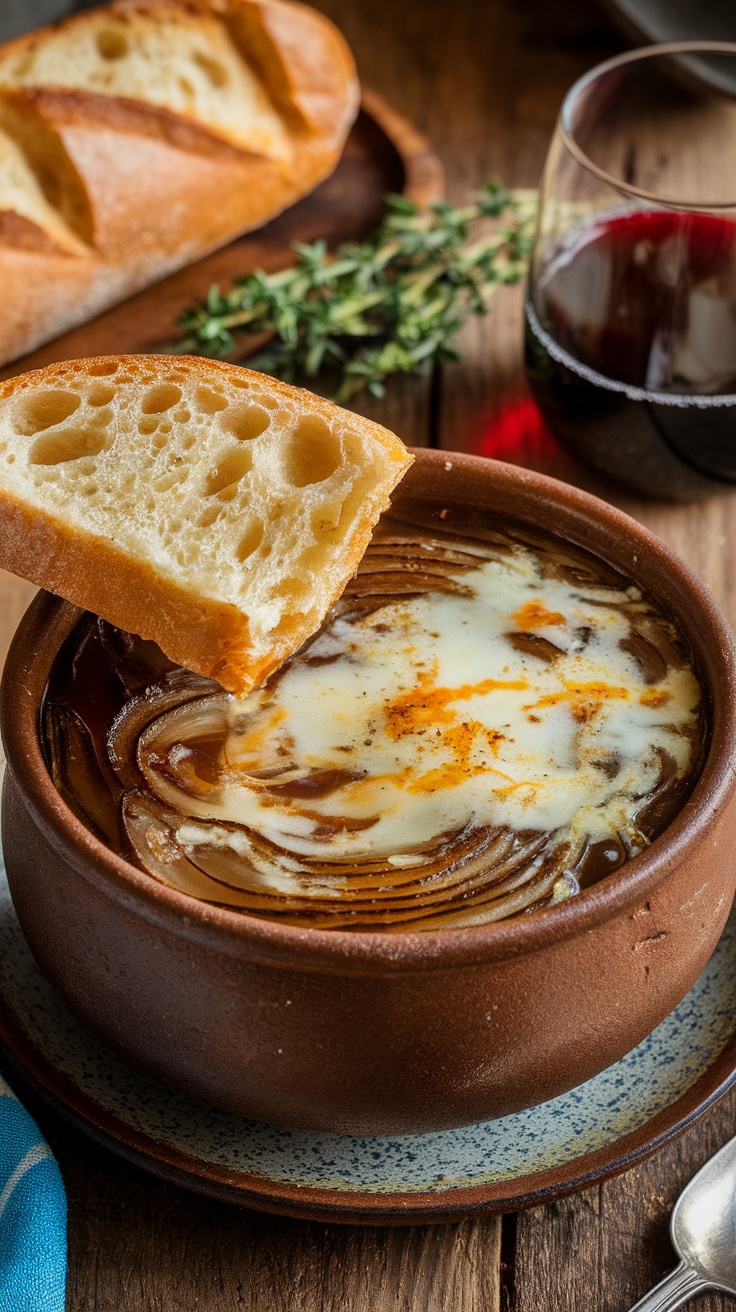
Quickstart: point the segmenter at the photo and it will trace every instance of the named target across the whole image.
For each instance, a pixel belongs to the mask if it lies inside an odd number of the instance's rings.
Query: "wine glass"
[[[532,390],[550,427],[591,464],[643,493],[686,500],[736,482],[736,43],[684,42],[635,50],[605,62],[578,80],[564,100],[542,180],[537,234],[530,269],[526,311],[526,363]]]

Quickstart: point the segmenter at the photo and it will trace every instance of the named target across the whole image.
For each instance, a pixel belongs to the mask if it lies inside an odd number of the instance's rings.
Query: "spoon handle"
[[[698,1293],[711,1286],[689,1266],[682,1261],[679,1266],[669,1274],[630,1309],[630,1312],[673,1312]]]

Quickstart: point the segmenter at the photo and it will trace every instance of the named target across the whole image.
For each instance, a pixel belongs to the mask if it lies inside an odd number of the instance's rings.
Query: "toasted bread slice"
[[[411,459],[401,441],[384,428],[302,390],[239,367],[193,357],[121,356],[59,363],[11,380],[0,387],[0,565],[144,638],[156,641],[169,658],[242,694],[263,682],[317,627],[358,566],[375,523]]]

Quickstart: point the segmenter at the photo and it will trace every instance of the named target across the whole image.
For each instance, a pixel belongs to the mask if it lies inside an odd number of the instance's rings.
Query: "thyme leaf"
[[[259,269],[238,279],[229,292],[212,285],[204,303],[189,307],[177,322],[184,332],[174,350],[222,358],[236,351],[248,335],[269,335],[269,341],[249,359],[249,366],[291,382],[335,381],[334,399],[343,404],[364,390],[373,399],[382,397],[387,377],[398,373],[426,374],[439,361],[457,359],[450,344],[467,317],[486,313],[497,286],[519,281],[525,272],[533,238],[536,192],[509,191],[495,181],[485,186],[473,203],[457,209],[440,200],[425,211],[404,196],[386,197],[386,215],[379,229],[367,241],[342,243],[332,255],[322,239],[311,244],[294,243],[295,264],[270,275]],[[471,239],[469,227],[485,217],[499,220],[491,232]]]

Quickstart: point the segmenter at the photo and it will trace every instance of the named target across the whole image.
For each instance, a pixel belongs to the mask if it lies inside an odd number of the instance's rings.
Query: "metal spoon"
[[[700,1292],[711,1287],[736,1297],[736,1138],[729,1141],[693,1178],[678,1198],[671,1216],[670,1231],[672,1244],[681,1260],[679,1265],[633,1307],[629,1312],[672,1312]]]

